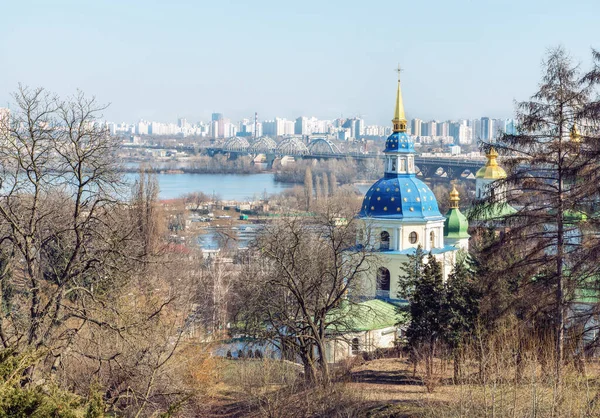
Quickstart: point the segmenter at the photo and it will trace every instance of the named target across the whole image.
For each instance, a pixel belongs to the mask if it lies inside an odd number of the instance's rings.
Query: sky
[[[66,97],[79,89],[110,105],[103,115],[107,120],[134,122],[140,119],[174,122],[181,116],[192,122],[210,119],[211,112],[220,112],[234,121],[258,112],[260,120],[282,117],[315,116],[321,119],[362,116],[368,124],[388,124],[393,114],[397,64],[403,66],[402,85],[407,117],[443,120],[486,116],[504,118],[513,116],[514,102],[527,99],[535,91],[541,76],[541,63],[548,49],[561,44],[584,69],[591,64],[591,48],[600,49],[600,0],[412,0],[343,0],[210,0],[183,1],[123,0],[0,0],[0,106],[6,106],[19,84],[44,88]]]

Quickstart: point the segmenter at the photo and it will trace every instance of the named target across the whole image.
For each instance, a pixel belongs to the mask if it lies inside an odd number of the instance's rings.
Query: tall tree
[[[11,255],[12,284],[4,281],[3,285],[21,289],[14,296],[19,312],[9,312],[0,319],[0,342],[4,347],[19,351],[28,348],[49,347],[54,355],[67,348],[83,322],[89,321],[90,306],[108,289],[119,285],[118,277],[134,264],[123,263],[134,251],[132,228],[123,222],[123,207],[119,201],[122,191],[114,153],[118,140],[109,135],[105,126],[95,119],[104,107],[80,93],[68,101],[63,101],[41,89],[20,88],[14,97],[17,107],[0,129],[0,167],[1,171],[0,214],[3,253]],[[65,325],[70,323],[71,333],[64,330]]]
[[[317,176],[315,186],[316,197],[316,201],[319,203],[322,203],[323,199],[323,192],[321,180],[321,176]]]
[[[447,322],[447,299],[441,265],[432,254],[426,255],[420,246],[414,255],[409,255],[409,260],[402,265],[403,275],[400,280],[401,296],[409,300],[410,323],[407,330],[407,336],[409,345],[414,352],[425,361],[426,373],[426,379],[428,390],[432,390],[433,362],[437,346],[442,342],[446,331],[445,326]]]
[[[304,182],[304,187],[305,205],[306,211],[310,211],[312,207],[314,189],[313,191],[313,178],[311,169],[308,166],[305,171]]]
[[[322,177],[322,181],[323,195],[326,201],[330,195],[330,191],[328,178],[327,173],[323,173]]]
[[[304,366],[306,380],[313,382],[329,382],[329,367],[326,355],[326,341],[327,333],[346,322],[354,305],[351,295],[360,288],[361,278],[369,271],[376,256],[366,245],[356,246],[356,209],[345,200],[335,203],[331,199],[329,205],[312,219],[300,218],[286,218],[267,226],[257,239],[251,263],[246,265],[238,291],[240,309],[237,322],[244,325],[244,331],[277,344],[284,352],[286,347],[300,358]],[[340,219],[348,220],[340,223]]]
[[[550,50],[543,64],[544,73],[538,91],[528,100],[517,105],[517,134],[504,134],[494,146],[507,157],[506,164],[510,170],[508,176],[492,185],[497,193],[491,193],[476,211],[486,212],[505,202],[518,209],[517,213],[506,220],[511,229],[487,249],[491,251],[505,251],[517,255],[505,269],[512,276],[525,278],[519,285],[528,288],[524,295],[536,294],[536,315],[543,317],[537,323],[542,325],[547,317],[555,338],[555,374],[557,383],[561,382],[564,351],[567,306],[572,302],[577,290],[586,286],[599,273],[598,264],[593,262],[599,248],[597,234],[588,232],[597,230],[595,215],[589,211],[589,203],[598,197],[598,112],[593,112],[589,106],[598,79],[581,75],[579,69],[561,47]]]
[[[463,347],[469,337],[474,331],[479,312],[479,293],[477,289],[476,274],[474,267],[467,254],[459,253],[452,272],[449,276],[446,285],[446,301],[445,314],[443,318],[445,325],[444,339],[452,352],[454,364],[454,382],[460,381],[461,369],[460,365]]]
[[[337,177],[334,171],[332,171],[331,173],[330,171],[329,184],[332,196],[334,196],[337,192]]]

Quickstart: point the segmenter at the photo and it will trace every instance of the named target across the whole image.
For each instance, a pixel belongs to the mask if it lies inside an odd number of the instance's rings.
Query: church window
[[[435,233],[436,232],[432,231],[430,233],[430,246],[431,248],[435,248]]]
[[[353,338],[351,342],[351,350],[353,355],[355,355],[359,354],[360,350],[359,338]]]
[[[380,250],[389,250],[390,240],[390,236],[388,232],[387,231],[383,231],[380,235]]]
[[[418,239],[418,237],[417,233],[413,231],[409,235],[409,241],[412,245],[413,244],[417,243]]]
[[[395,172],[396,170],[396,162],[394,159],[392,162],[392,169],[391,171]]]
[[[376,283],[377,290],[388,291],[390,290],[390,273],[388,269],[384,267],[380,267],[378,270],[377,277],[377,285]]]

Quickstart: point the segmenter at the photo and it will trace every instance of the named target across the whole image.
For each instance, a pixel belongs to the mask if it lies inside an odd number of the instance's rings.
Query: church
[[[407,133],[407,121],[405,116],[400,79],[398,80],[393,127],[393,133],[387,139],[385,145],[384,176],[372,185],[364,197],[359,215],[363,230],[358,239],[358,244],[364,243],[381,255],[379,265],[371,271],[361,287],[361,299],[379,299],[392,302],[399,301],[399,278],[402,274],[401,266],[419,246],[441,262],[445,279],[451,272],[459,250],[468,250],[468,221],[458,208],[459,197],[455,187],[450,194],[451,208],[445,217],[440,213],[436,198],[430,188],[418,178],[415,163],[415,150],[413,140]]]

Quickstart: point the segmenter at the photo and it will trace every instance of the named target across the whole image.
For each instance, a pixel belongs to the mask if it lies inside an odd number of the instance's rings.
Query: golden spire
[[[450,200],[450,208],[453,209],[458,209],[459,207],[459,203],[460,199],[459,197],[459,193],[456,188],[456,186],[453,182],[453,188],[451,192],[450,193],[450,197],[449,202]]]
[[[396,102],[394,117],[393,121],[393,132],[406,132],[407,121],[405,115],[403,103],[402,98],[400,78],[401,69],[399,65],[397,70],[398,74],[398,82]]]
[[[575,123],[574,123],[570,131],[570,141],[574,143],[580,143],[581,141],[581,136],[577,128]]]

